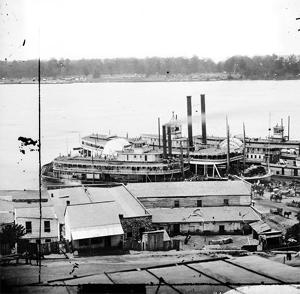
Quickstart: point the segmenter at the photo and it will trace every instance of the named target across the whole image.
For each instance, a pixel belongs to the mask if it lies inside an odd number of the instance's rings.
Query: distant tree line
[[[298,78],[300,71],[300,55],[280,56],[274,55],[256,56],[252,58],[245,56],[234,56],[224,61],[216,63],[210,59],[199,59],[196,55],[191,58],[177,57],[166,58],[152,57],[142,59],[132,58],[98,59],[83,59],[79,60],[61,59],[57,59],[53,58],[47,61],[41,61],[41,76],[47,78],[54,78],[76,76],[89,76],[94,78],[98,78],[102,75],[133,74],[141,74],[146,76],[155,75],[187,75],[196,74],[225,73],[230,77],[239,75],[240,78],[253,79],[273,79],[275,78],[288,79]],[[27,61],[0,61],[0,78],[15,79],[25,78],[36,79],[38,75],[38,64],[37,60],[29,60]]]

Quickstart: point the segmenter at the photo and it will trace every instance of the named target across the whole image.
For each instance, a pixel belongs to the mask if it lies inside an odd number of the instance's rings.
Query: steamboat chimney
[[[166,159],[167,157],[167,151],[166,136],[166,127],[164,124],[162,127],[163,139],[162,137],[163,143],[163,159]]]
[[[171,158],[172,156],[172,147],[171,132],[171,126],[169,126],[167,127],[168,143],[168,154]]]
[[[191,96],[187,96],[187,108],[188,124],[188,137],[189,149],[192,150],[193,150],[193,143],[192,126],[192,109],[191,100]]]
[[[205,95],[203,94],[201,94],[201,111],[202,127],[202,143],[206,145],[207,143],[206,126],[206,121],[205,104]]]

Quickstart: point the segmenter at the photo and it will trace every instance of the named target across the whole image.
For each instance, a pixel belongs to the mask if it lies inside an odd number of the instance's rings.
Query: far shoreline
[[[214,74],[205,74],[183,75],[154,75],[150,76],[133,74],[123,75],[104,75],[98,78],[94,78],[91,76],[80,76],[58,77],[45,77],[41,79],[41,84],[63,84],[86,83],[156,83],[161,82],[165,83],[174,82],[208,82],[231,81],[293,81],[300,80],[300,77],[291,78],[275,77],[271,78],[269,77],[264,79],[260,78],[247,78],[243,76],[239,75],[230,75],[223,73],[218,73]],[[31,79],[26,78],[14,79],[8,79],[4,78],[0,81],[0,85],[23,84],[38,84],[38,79],[35,78]]]

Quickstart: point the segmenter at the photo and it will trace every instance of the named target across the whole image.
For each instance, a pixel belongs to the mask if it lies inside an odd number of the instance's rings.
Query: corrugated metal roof
[[[234,196],[232,195],[248,196],[250,195],[249,188],[244,182],[240,181],[197,181],[193,182],[167,182],[145,183],[132,183],[127,185],[127,189],[135,196],[138,198],[161,197],[182,197],[205,196]]]
[[[72,239],[75,240],[91,238],[107,236],[120,235],[124,234],[123,228],[122,228],[121,224],[110,224],[112,225],[98,226],[85,228],[75,229],[71,230]]]
[[[251,207],[243,206],[231,206],[227,207],[211,207],[189,208],[166,208],[148,209],[149,213],[152,214],[152,223],[175,223],[208,222],[214,222],[212,221],[221,222],[231,222],[235,221],[242,222],[240,221],[254,222],[260,220],[259,216],[255,212]]]

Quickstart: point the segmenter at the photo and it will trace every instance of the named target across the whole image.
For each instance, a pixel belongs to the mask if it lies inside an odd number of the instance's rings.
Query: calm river
[[[131,83],[63,84],[41,85],[42,147],[42,164],[49,162],[61,153],[65,154],[74,147],[79,146],[80,137],[87,135],[93,132],[101,134],[117,134],[125,137],[127,132],[130,137],[137,136],[142,133],[158,133],[157,121],[159,117],[162,125],[171,119],[173,110],[179,119],[186,119],[186,95],[192,95],[193,121],[193,135],[201,134],[200,109],[200,94],[206,94],[207,135],[226,136],[226,116],[227,114],[231,135],[242,134],[244,121],[247,136],[254,137],[264,137],[268,136],[269,118],[271,118],[271,126],[281,123],[282,118],[287,131],[287,120],[290,115],[290,138],[295,139],[300,139],[300,81],[220,81],[216,82],[155,83]],[[0,122],[0,189],[38,189],[38,152],[29,150],[28,146],[24,148],[25,154],[21,153],[19,149],[21,142],[17,139],[21,136],[38,140],[38,85],[18,85],[0,85],[0,99],[1,105]],[[184,134],[187,135],[187,127],[184,127]]]

